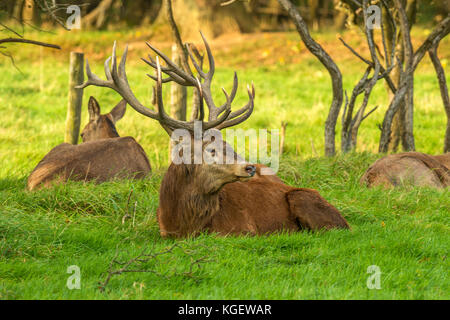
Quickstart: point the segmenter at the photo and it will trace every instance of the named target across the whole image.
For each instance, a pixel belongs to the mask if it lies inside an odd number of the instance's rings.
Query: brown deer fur
[[[402,185],[429,186],[429,187],[444,188],[450,186],[450,153],[434,156],[416,152],[407,152],[405,153],[395,154],[386,156],[376,161],[369,167],[360,180],[361,184],[371,187],[376,186],[382,186],[386,188]]]
[[[119,137],[114,123],[122,118],[126,109],[126,103],[123,99],[109,114],[100,115],[100,108],[96,100],[92,96],[89,101],[89,112],[90,120],[82,132],[83,143],[79,145],[73,145],[66,143],[61,144],[52,149],[39,163],[29,176],[27,184],[29,191],[42,187],[49,187],[56,182],[64,182],[70,180],[103,182],[116,178],[144,178],[151,170],[149,162],[144,150],[132,137]]]
[[[338,210],[327,202],[316,190],[292,187],[285,184],[277,177],[273,175],[261,175],[262,165],[256,165],[256,174],[252,177],[246,171],[249,164],[217,165],[206,165],[176,164],[172,163],[163,179],[160,190],[160,201],[157,213],[160,228],[160,232],[163,237],[183,237],[195,235],[202,232],[211,232],[223,235],[238,235],[243,234],[258,235],[281,231],[298,231],[304,229],[315,230],[337,228],[350,228]]]

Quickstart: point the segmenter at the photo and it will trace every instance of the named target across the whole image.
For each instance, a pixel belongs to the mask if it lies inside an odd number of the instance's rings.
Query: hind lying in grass
[[[57,182],[64,182],[70,180],[103,182],[116,178],[141,178],[145,176],[151,171],[150,164],[142,147],[131,137],[119,137],[114,124],[124,116],[126,109],[126,103],[123,99],[109,114],[101,115],[99,103],[91,96],[88,104],[89,116],[89,122],[84,129],[81,135],[83,143],[79,145],[73,145],[66,143],[61,144],[52,149],[37,165],[28,178],[27,189],[32,190],[42,187],[48,187]]]
[[[371,187],[376,186],[383,186],[387,188],[402,185],[425,186],[439,188],[444,188],[450,186],[450,153],[434,156],[416,152],[408,152],[404,153],[389,155],[377,160],[369,167],[360,180],[361,184]]]
[[[348,224],[337,209],[331,205],[314,190],[287,186],[276,177],[272,175],[263,175],[263,170],[267,174],[270,169],[263,166],[257,166],[247,163],[236,154],[232,147],[223,141],[219,130],[236,125],[246,120],[253,112],[255,92],[253,88],[248,88],[249,102],[241,109],[231,113],[231,103],[237,92],[237,77],[235,76],[231,97],[224,91],[226,103],[220,107],[216,106],[212,98],[210,85],[214,74],[214,60],[208,44],[202,34],[209,61],[209,73],[204,73],[190,53],[191,59],[203,81],[202,83],[191,74],[177,67],[172,61],[156,48],[148,46],[166,61],[167,67],[162,68],[158,61],[144,61],[157,70],[156,79],[156,97],[157,111],[147,108],[136,99],[126,79],[125,63],[127,54],[126,50],[118,67],[114,45],[111,70],[107,62],[104,67],[107,80],[103,80],[91,73],[88,63],[86,69],[88,80],[80,88],[90,85],[108,87],[118,92],[134,109],[148,117],[157,120],[170,136],[177,129],[186,134],[182,142],[194,148],[173,148],[182,159],[181,163],[172,163],[163,179],[160,190],[160,201],[157,213],[161,236],[182,237],[196,235],[203,232],[214,232],[222,235],[235,234],[264,234],[279,231],[299,231],[303,229],[312,229],[349,228]],[[169,117],[165,111],[162,99],[162,69],[169,77],[163,81],[174,81],[182,85],[195,87],[200,94],[200,105],[192,121],[181,121]],[[203,99],[209,110],[208,122],[204,121]],[[201,121],[201,129],[198,133],[195,120]],[[193,160],[200,154],[202,161],[198,164]],[[200,152],[195,155],[198,142],[202,145]],[[224,155],[228,159],[224,165]]]

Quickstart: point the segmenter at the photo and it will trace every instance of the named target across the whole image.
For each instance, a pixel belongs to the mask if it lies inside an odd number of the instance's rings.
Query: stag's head
[[[209,129],[197,137],[188,133],[183,130],[175,131],[172,137],[174,144],[172,150],[172,167],[180,167],[183,176],[196,185],[195,190],[202,190],[202,193],[210,194],[219,191],[222,187],[228,183],[239,181],[246,181],[255,175],[256,169],[254,165],[248,163],[240,156],[239,156],[229,144],[223,140],[220,131],[216,129]]]
[[[226,184],[238,181],[246,181],[255,175],[256,171],[256,167],[253,165],[248,163],[236,153],[230,145],[224,141],[220,139],[217,144],[216,141],[205,143],[203,151],[204,155],[204,163],[200,165],[194,165],[193,170],[194,176],[198,178],[202,183],[202,188],[204,192],[209,194],[217,192]]]
[[[155,75],[147,75],[156,82],[154,89],[154,98],[156,109],[146,107],[136,98],[129,85],[126,74],[125,67],[127,55],[127,47],[124,52],[121,61],[117,65],[116,52],[116,43],[114,43],[112,56],[105,61],[105,73],[107,80],[103,80],[91,72],[88,62],[86,62],[86,71],[88,79],[80,88],[92,85],[111,88],[120,94],[127,103],[140,113],[152,119],[157,120],[160,124],[177,144],[182,145],[191,144],[191,148],[176,149],[178,153],[177,158],[181,157],[184,161],[173,161],[172,166],[177,165],[181,166],[198,181],[202,181],[202,185],[206,193],[215,192],[227,183],[251,178],[255,174],[256,168],[252,165],[247,163],[236,154],[232,147],[221,139],[220,130],[239,124],[246,120],[253,113],[255,92],[254,86],[247,86],[249,101],[244,107],[232,112],[231,105],[237,93],[238,81],[236,73],[234,73],[233,86],[230,95],[222,88],[226,101],[221,105],[217,106],[213,100],[211,92],[211,84],[215,69],[215,63],[210,47],[203,34],[201,34],[205,47],[209,64],[208,72],[203,71],[202,66],[203,58],[193,45],[186,45],[186,50],[192,64],[195,68],[199,77],[196,79],[186,60],[183,68],[177,65],[158,49],[147,43],[148,47],[157,54],[156,58],[141,59],[156,71]],[[194,104],[190,121],[175,119],[169,116],[165,110],[162,95],[162,85],[169,82],[174,82],[183,86],[193,87],[197,94],[198,98]],[[173,136],[181,130],[187,138],[181,143]],[[209,113],[206,121],[205,117],[205,103]],[[159,57],[165,61],[165,66],[160,66]],[[207,139],[212,132],[220,134],[213,134],[214,139]],[[219,158],[227,159],[219,162]],[[196,129],[200,123],[200,129]],[[161,76],[164,72],[166,77]]]
[[[83,142],[93,141],[95,140],[119,137],[119,135],[116,130],[115,123],[123,117],[125,113],[126,109],[126,101],[122,100],[112,109],[110,113],[102,115],[99,104],[95,98],[91,96],[88,103],[89,121],[83,130],[81,134]]]

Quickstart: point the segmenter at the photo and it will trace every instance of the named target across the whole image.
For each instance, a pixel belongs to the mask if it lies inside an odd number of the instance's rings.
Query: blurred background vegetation
[[[78,5],[81,9],[83,29],[104,29],[117,30],[126,27],[157,25],[166,26],[162,0],[37,0],[1,0],[0,5],[1,19],[12,19],[18,22],[39,26],[55,24],[55,16],[65,20],[67,16],[66,8],[70,5]],[[286,12],[282,9],[277,0],[174,0],[173,5],[174,16],[181,30],[183,36],[197,35],[197,31],[201,29],[208,38],[215,37],[231,32],[247,33],[261,31],[284,31],[292,27]],[[352,0],[295,0],[294,3],[311,28],[315,31],[333,28],[338,30],[344,28],[348,16],[353,16],[356,6]],[[426,24],[438,22],[449,13],[450,0],[432,0],[430,1],[419,1],[417,13],[417,23]]]

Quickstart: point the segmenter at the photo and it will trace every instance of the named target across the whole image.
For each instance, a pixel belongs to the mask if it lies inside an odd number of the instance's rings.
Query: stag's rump
[[[54,148],[42,159],[29,176],[27,186],[30,191],[43,186],[48,187],[55,182],[63,182],[68,180],[85,181],[95,180],[97,182],[102,182],[117,178],[142,178],[148,174],[151,170],[150,164],[143,148],[131,137],[121,137],[117,138],[105,139],[83,143],[79,145],[73,145],[65,143],[59,145]]]

